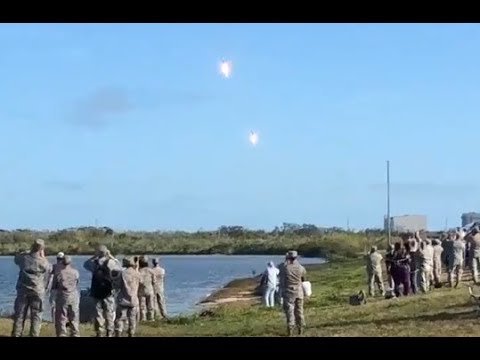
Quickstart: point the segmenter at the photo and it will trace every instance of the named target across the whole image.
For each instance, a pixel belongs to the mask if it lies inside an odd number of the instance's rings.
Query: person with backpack
[[[121,272],[119,261],[112,256],[106,246],[101,245],[96,252],[95,256],[87,260],[84,264],[84,268],[88,271],[92,273],[92,279],[90,291],[90,295],[94,300],[96,309],[95,314],[95,329],[97,337],[103,337],[106,329],[106,337],[113,337],[114,333],[115,304],[114,289],[114,283],[115,279]]]

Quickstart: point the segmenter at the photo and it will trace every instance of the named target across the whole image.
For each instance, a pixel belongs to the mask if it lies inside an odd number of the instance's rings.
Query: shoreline
[[[236,304],[251,305],[261,302],[262,294],[262,290],[260,284],[261,274],[253,277],[243,278],[233,280],[228,283],[203,299],[196,305],[201,307],[200,312],[202,312],[217,308],[221,306]],[[311,268],[326,264],[332,264],[333,261],[325,259],[325,261],[318,264],[308,264],[304,266],[307,271]]]
[[[175,252],[149,252],[144,254],[131,252],[133,253],[116,254],[113,256],[139,256],[143,255],[154,256],[283,256],[286,254],[284,252],[260,253],[254,252],[250,253],[244,252],[220,253],[196,252],[185,252],[181,253]],[[328,257],[324,254],[321,253],[317,254],[310,254],[302,255],[302,258],[318,258],[325,259]],[[96,252],[92,252],[72,253],[65,253],[71,256],[94,256]],[[17,252],[7,253],[0,253],[0,258],[5,257],[12,257],[19,253]],[[46,255],[48,257],[52,257],[56,256],[57,252],[47,252]]]

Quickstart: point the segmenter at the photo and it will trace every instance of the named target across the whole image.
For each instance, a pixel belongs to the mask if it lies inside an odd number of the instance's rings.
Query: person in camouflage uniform
[[[434,283],[436,287],[440,286],[441,284],[442,261],[442,254],[444,249],[443,248],[441,244],[440,240],[436,239],[434,240],[433,241],[433,269]]]
[[[149,268],[148,263],[148,258],[145,256],[141,256],[139,259],[139,267],[140,283],[138,293],[139,302],[140,306],[140,321],[154,320],[154,298],[155,294],[154,290],[156,286],[156,275],[152,268]]]
[[[101,245],[96,251],[96,255],[89,259],[84,264],[84,268],[88,271],[92,273],[92,280],[91,295],[94,300],[96,309],[95,322],[95,330],[98,338],[104,335],[106,326],[106,333],[107,337],[113,337],[114,333],[115,305],[115,300],[113,286],[111,288],[108,292],[109,293],[102,296],[94,295],[95,281],[96,275],[98,272],[106,267],[110,272],[113,284],[114,278],[120,274],[121,270],[118,260],[111,255],[106,246]]]
[[[128,336],[133,337],[136,331],[138,302],[138,291],[140,280],[140,273],[135,269],[136,265],[134,259],[130,257],[124,259],[123,264],[125,269],[122,272],[118,279],[116,287],[118,288],[115,327],[115,336],[119,338],[122,334],[124,328],[124,324],[128,321]]]
[[[480,229],[478,225],[475,225],[471,233],[469,233],[466,239],[470,245],[470,255],[469,257],[471,262],[471,266],[473,278],[475,284],[479,284],[479,279],[480,257]]]
[[[369,289],[369,294],[371,297],[375,297],[375,286],[377,286],[382,296],[386,295],[383,282],[382,269],[382,262],[383,258],[381,254],[377,250],[377,246],[372,246],[370,254],[366,256],[367,268],[368,283]]]
[[[431,239],[426,239],[421,242],[419,252],[418,252],[420,264],[420,287],[423,293],[429,292],[431,285],[431,281],[433,277],[433,264],[434,250],[431,244]]]
[[[155,290],[155,309],[163,319],[167,318],[166,303],[165,298],[164,281],[166,273],[164,268],[161,267],[159,259],[152,259],[152,263],[153,267],[152,269],[154,273],[156,278],[154,292]]]
[[[52,270],[48,278],[47,287],[46,285],[47,291],[49,291],[50,292],[49,301],[51,313],[51,318],[55,320],[55,309],[56,303],[55,303],[57,295],[57,291],[53,282],[53,280],[57,273],[62,269],[63,265],[63,260],[64,254],[63,252],[59,252],[56,257],[56,262],[57,263],[52,266]]]
[[[303,307],[304,303],[304,293],[302,283],[305,279],[306,275],[306,269],[297,261],[298,253],[295,251],[289,251],[287,254],[287,260],[284,266],[280,266],[280,287],[282,292],[283,302],[283,306],[287,321],[288,335],[292,336],[296,326],[299,335],[301,335],[305,326],[304,311]]]
[[[451,254],[449,254],[450,263],[449,264],[449,281],[450,287],[457,287],[462,279],[465,256],[466,249],[465,244],[460,234],[456,233],[456,238],[453,242],[451,248]],[[454,277],[455,279],[455,286],[454,283]]]
[[[67,337],[67,322],[70,328],[72,337],[80,337],[79,326],[79,305],[80,299],[78,287],[80,278],[79,273],[72,265],[72,261],[71,257],[67,255],[62,260],[63,267],[55,276],[53,280],[57,291],[56,296],[55,325],[57,337]]]
[[[20,270],[16,286],[17,294],[14,306],[14,319],[12,333],[13,338],[22,336],[27,313],[30,309],[31,320],[30,331],[30,336],[37,337],[40,335],[42,321],[42,317],[47,276],[51,273],[52,267],[44,253],[45,245],[43,239],[37,239],[33,244],[30,252],[23,252],[15,256],[14,261]]]

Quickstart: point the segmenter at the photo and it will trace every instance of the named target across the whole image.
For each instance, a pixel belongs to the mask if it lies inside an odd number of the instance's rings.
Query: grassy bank
[[[108,228],[90,228],[70,229],[52,232],[42,232],[27,230],[20,230],[10,231],[0,230],[0,255],[11,255],[21,250],[29,249],[33,239],[40,238],[46,240],[48,254],[54,254],[60,251],[73,255],[92,254],[97,244],[106,244],[114,254],[231,254],[266,255],[283,254],[287,251],[294,248],[304,256],[333,256],[340,255],[348,257],[355,257],[373,244],[383,245],[386,241],[384,235],[377,231],[367,231],[359,233],[344,232],[338,229],[328,230],[322,230],[310,225],[295,226],[290,225],[270,231],[256,230],[250,230],[239,227],[223,227],[214,232],[200,231],[191,233],[183,232],[116,232]]]
[[[393,300],[385,300],[381,298],[370,299],[365,306],[348,306],[348,297],[366,286],[365,272],[363,261],[358,259],[348,259],[308,267],[308,275],[313,285],[313,296],[305,303],[305,310],[307,325],[305,336],[480,336],[477,313],[469,298],[468,291],[465,284],[457,289],[442,288],[434,290],[432,293]],[[264,309],[253,301],[240,301],[217,307],[205,312],[204,316],[178,317],[165,322],[140,324],[137,336],[285,336],[285,322],[283,313],[278,309]],[[254,284],[249,280],[232,283],[225,296],[234,296],[242,292],[252,291]],[[11,320],[3,318],[0,322],[0,335],[8,336],[11,329]],[[42,329],[42,336],[53,336],[53,326],[49,324]],[[82,336],[93,336],[92,326],[82,326]]]

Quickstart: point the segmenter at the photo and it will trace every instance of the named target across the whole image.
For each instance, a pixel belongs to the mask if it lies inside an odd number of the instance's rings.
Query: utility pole
[[[388,241],[388,245],[391,245],[391,226],[390,207],[390,163],[387,159],[387,223]]]
[[[347,232],[350,231],[349,221],[349,217],[347,217]]]
[[[448,230],[448,216],[445,220],[445,232],[449,231]]]

